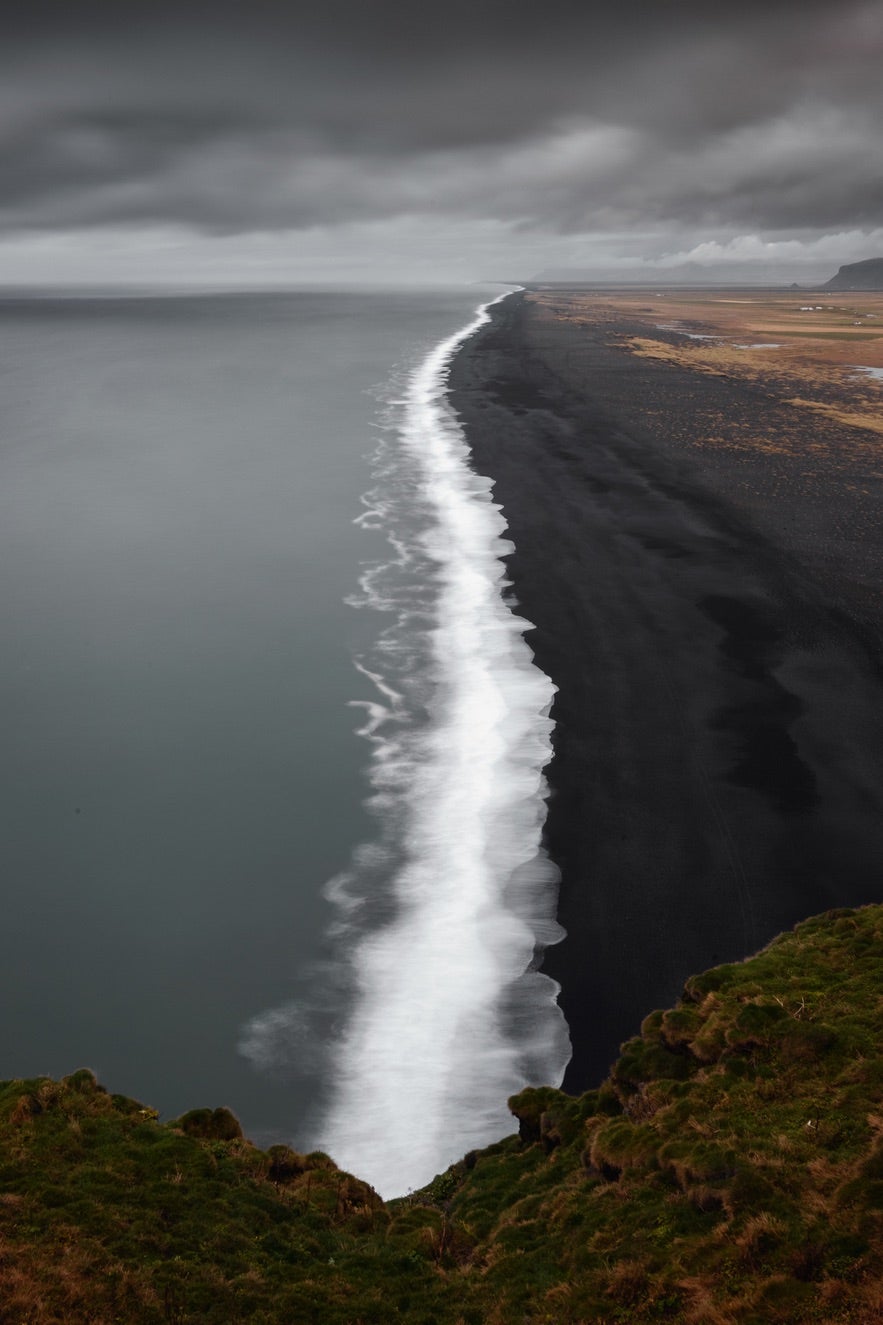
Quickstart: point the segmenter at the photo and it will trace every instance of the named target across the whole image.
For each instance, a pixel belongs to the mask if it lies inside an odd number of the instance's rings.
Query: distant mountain
[[[841,291],[862,291],[883,290],[883,258],[874,258],[841,266],[837,274],[824,285],[822,289]]]

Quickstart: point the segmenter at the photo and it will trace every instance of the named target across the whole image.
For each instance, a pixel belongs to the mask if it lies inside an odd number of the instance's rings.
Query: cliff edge
[[[649,1015],[600,1088],[575,1099],[553,1089],[525,1090],[510,1101],[520,1133],[465,1158],[419,1193],[388,1203],[321,1154],[302,1155],[281,1145],[263,1153],[248,1143],[227,1110],[197,1110],[166,1124],[137,1102],[107,1093],[85,1069],[57,1082],[46,1079],[0,1082],[0,1319],[39,1325],[63,1321],[228,1325],[232,1321],[349,1325],[403,1321],[440,1325],[675,1321],[690,1325],[872,1325],[883,1312],[883,1049],[880,1036],[883,905],[831,912],[803,923],[748,961],[718,967],[688,981],[677,1007]]]
[[[821,288],[826,290],[841,291],[883,291],[883,258],[873,258],[866,260],[841,266],[838,272]]]

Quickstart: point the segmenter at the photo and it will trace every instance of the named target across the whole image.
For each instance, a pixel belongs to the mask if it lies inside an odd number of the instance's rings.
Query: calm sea
[[[352,894],[352,857],[394,873],[407,858],[408,814],[377,772],[405,688],[391,689],[376,660],[401,646],[402,612],[389,636],[395,573],[409,560],[405,618],[431,615],[445,593],[445,550],[422,545],[422,568],[393,527],[414,500],[413,542],[439,517],[423,478],[403,477],[389,439],[405,435],[394,415],[426,354],[466,323],[488,291],[0,300],[0,580],[3,610],[0,866],[2,877],[0,1076],[59,1075],[90,1065],[110,1089],[136,1096],[168,1116],[200,1105],[228,1105],[255,1140],[313,1141],[317,1100],[325,1109],[345,1070],[345,1007],[365,996],[358,933],[389,922]],[[300,1008],[325,980],[340,987],[298,1020]],[[404,724],[434,720],[414,713],[445,681],[436,674]],[[404,469],[422,462],[407,435]],[[512,738],[542,745],[543,730]],[[411,1183],[392,1168],[386,1187]],[[429,585],[421,606],[414,573]]]

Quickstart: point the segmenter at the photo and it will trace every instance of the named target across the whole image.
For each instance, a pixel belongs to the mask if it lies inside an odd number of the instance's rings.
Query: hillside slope
[[[875,906],[809,920],[745,963],[716,968],[690,980],[676,1009],[650,1014],[600,1089],[575,1099],[551,1089],[524,1091],[510,1102],[521,1133],[466,1158],[416,1196],[385,1204],[363,1183],[339,1171],[325,1155],[252,1148],[226,1110],[198,1110],[168,1124],[134,1101],[108,1094],[86,1070],[62,1080],[10,1081],[0,1089],[0,1321],[31,1322],[349,1322],[512,1322],[679,1321],[709,1325],[879,1321],[883,1312],[883,989],[883,907]]]
[[[829,280],[822,288],[827,290],[860,291],[874,291],[883,290],[883,258],[875,258],[841,266],[836,275]]]

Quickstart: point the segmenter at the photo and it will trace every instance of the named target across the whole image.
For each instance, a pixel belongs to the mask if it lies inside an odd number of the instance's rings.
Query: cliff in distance
[[[883,258],[875,258],[841,266],[838,272],[821,288],[826,290],[841,291],[876,291],[883,290]]]
[[[716,968],[689,980],[677,1007],[649,1015],[600,1088],[575,1099],[550,1088],[524,1091],[509,1102],[520,1133],[466,1157],[418,1194],[388,1203],[321,1154],[301,1155],[281,1145],[262,1153],[245,1140],[229,1111],[201,1109],[166,1124],[138,1103],[106,1092],[85,1069],[66,1078],[6,1081],[0,1091],[0,1320],[42,1325],[49,1322],[318,1323],[416,1322],[457,1325],[675,1321],[693,1325],[768,1325],[779,1322],[869,1325],[883,1318],[883,994],[883,906],[831,912],[802,924],[749,961]]]

